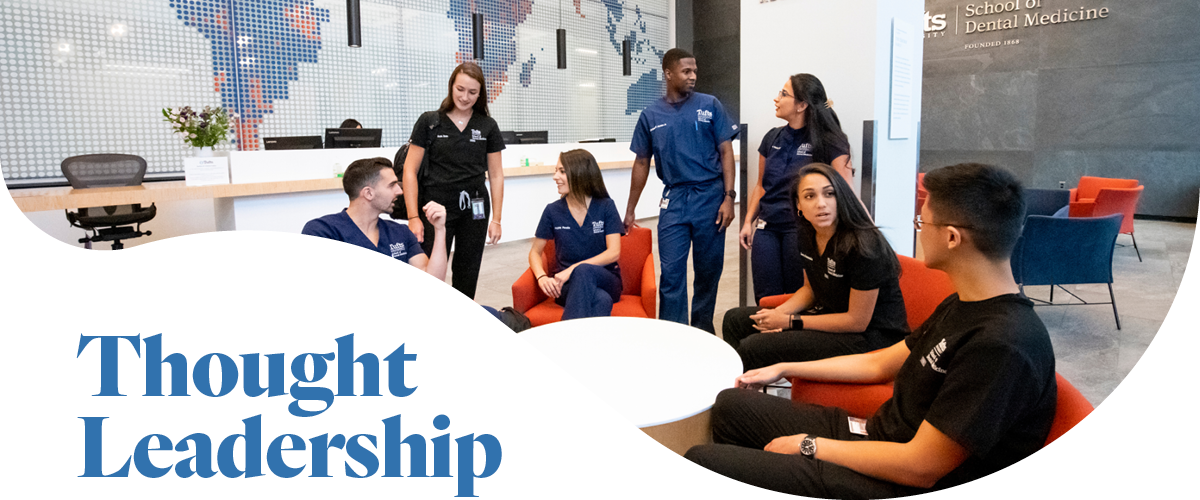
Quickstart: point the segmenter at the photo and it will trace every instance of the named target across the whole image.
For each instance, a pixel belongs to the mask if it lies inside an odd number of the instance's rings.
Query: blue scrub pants
[[[764,297],[794,293],[803,286],[803,275],[798,244],[797,230],[785,231],[774,231],[769,226],[755,232],[751,250],[752,273],[755,299],[757,304]]]
[[[660,260],[660,319],[689,325],[686,266],[689,250],[694,247],[693,264],[695,275],[693,284],[694,294],[691,309],[691,326],[716,334],[713,322],[718,283],[723,269],[725,230],[716,224],[718,210],[725,197],[723,183],[719,180],[710,183],[667,187],[663,197],[669,199],[668,208],[661,209],[657,228]]]
[[[622,287],[621,279],[614,273],[603,267],[589,264],[580,264],[572,272],[570,278],[563,286],[562,292],[555,302],[565,308],[561,320],[582,318],[611,316],[613,304],[619,301]]]

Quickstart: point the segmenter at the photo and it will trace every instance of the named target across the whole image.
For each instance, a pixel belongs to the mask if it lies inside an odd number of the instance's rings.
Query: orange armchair
[[[1077,188],[1070,189],[1070,200],[1069,217],[1092,217],[1095,200],[1101,189],[1106,188],[1128,189],[1138,187],[1139,181],[1135,179],[1122,179],[1082,176]]]
[[[892,394],[893,384],[855,384],[827,383],[793,380],[792,384],[791,397],[793,401],[810,403],[843,408],[853,416],[860,418],[869,418]],[[1089,415],[1094,409],[1090,402],[1060,374],[1056,373],[1057,387],[1057,399],[1055,415],[1045,445],[1048,445],[1060,437]]]
[[[917,194],[915,212],[919,214],[928,196],[928,193],[924,186],[923,181],[925,173],[917,173]]]
[[[612,316],[656,318],[657,291],[652,252],[652,233],[650,229],[638,227],[621,237],[621,253],[618,260],[622,279],[622,294],[619,302],[614,303]],[[512,286],[513,308],[527,316],[534,327],[561,320],[563,308],[547,297],[537,285],[531,269],[527,269]],[[546,263],[554,262],[554,241],[549,240],[543,252],[543,258]]]
[[[908,324],[911,330],[915,330],[925,322],[941,302],[955,291],[953,284],[945,272],[926,267],[922,261],[908,257],[897,255],[901,267],[900,286],[907,314]],[[790,298],[791,294],[764,297],[760,302],[760,306],[766,308],[777,307]]]
[[[1123,214],[1122,224],[1120,230],[1120,234],[1129,234],[1133,240],[1133,246],[1141,263],[1140,251],[1137,247],[1133,224],[1135,209],[1145,186],[1138,186],[1133,188],[1104,188],[1100,189],[1095,199],[1093,208],[1088,217],[1099,217],[1118,213]]]

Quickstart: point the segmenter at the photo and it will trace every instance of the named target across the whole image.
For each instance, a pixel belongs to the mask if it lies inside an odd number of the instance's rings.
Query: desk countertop
[[[324,178],[319,179],[199,186],[187,186],[184,181],[150,182],[140,186],[76,189],[66,186],[61,187],[13,189],[9,191],[22,212],[30,212],[128,204],[147,204],[158,202],[237,197],[342,189],[342,178]],[[555,165],[542,165],[538,166],[504,168],[505,177],[548,175],[553,173]],[[632,168],[632,161],[600,162],[599,167],[604,170]]]

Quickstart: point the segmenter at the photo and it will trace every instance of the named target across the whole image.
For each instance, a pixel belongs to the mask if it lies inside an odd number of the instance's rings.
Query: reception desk
[[[215,230],[266,230],[298,233],[308,220],[341,210],[347,206],[347,196],[342,189],[342,179],[334,176],[355,159],[374,157],[394,158],[397,148],[372,148],[355,150],[231,151],[229,156],[231,184],[188,187],[184,181],[150,182],[140,186],[80,189],[64,187],[16,189],[9,191],[18,207],[37,225],[56,238],[74,245],[83,232],[66,224],[62,210],[133,203],[159,204],[159,216],[145,226],[164,237]],[[543,207],[559,198],[551,177],[559,152],[580,148],[586,149],[596,157],[611,196],[622,213],[627,203],[633,157],[626,143],[511,145],[504,152],[505,196],[502,217],[503,241],[532,238]],[[656,217],[662,183],[651,173],[636,209],[639,218]],[[130,246],[161,238],[130,240]],[[528,158],[531,167],[517,166]]]

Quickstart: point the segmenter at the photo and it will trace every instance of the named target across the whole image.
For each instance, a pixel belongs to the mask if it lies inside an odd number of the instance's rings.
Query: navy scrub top
[[[819,160],[814,159],[807,127],[803,127],[797,130],[785,125],[779,128],[779,133],[767,132],[757,152],[765,159],[763,178],[764,195],[760,200],[758,219],[766,221],[768,229],[779,231],[794,231],[796,220],[796,192],[797,174],[802,167]],[[838,145],[830,145],[830,161],[850,153]],[[768,144],[773,135],[775,140]]]
[[[593,199],[589,206],[582,225],[577,224],[568,207],[565,198],[548,204],[544,210],[535,233],[536,238],[555,241],[556,272],[565,269],[576,263],[598,255],[607,249],[606,236],[610,234],[622,234],[624,229],[623,221],[619,215],[615,203],[611,198]],[[618,266],[615,262],[604,267],[620,278]]]
[[[378,226],[379,230],[379,245],[374,245],[357,226],[344,208],[343,211],[311,220],[302,228],[302,234],[316,236],[349,243],[381,253],[406,263],[417,252],[422,252],[420,244],[408,227],[390,220],[380,219]]]
[[[659,99],[642,111],[633,135],[630,148],[639,158],[653,155],[656,173],[668,188],[675,185],[696,184],[722,179],[722,168],[718,146],[724,142],[732,139],[738,132],[738,125],[730,120],[718,99],[708,94],[693,92],[682,102],[670,105],[665,98]]]

